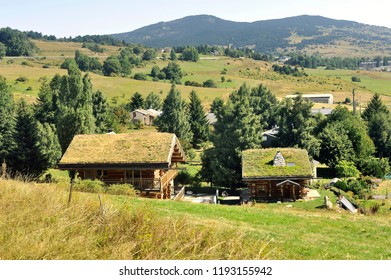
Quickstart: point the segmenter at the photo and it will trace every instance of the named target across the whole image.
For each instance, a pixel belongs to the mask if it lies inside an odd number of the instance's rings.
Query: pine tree
[[[6,79],[0,75],[0,164],[4,162],[4,161],[8,162],[9,152],[13,149],[14,145],[13,135],[14,131],[15,121],[14,114],[14,110],[13,95],[9,87],[6,83]]]
[[[137,92],[131,97],[130,101],[127,106],[129,111],[131,112],[137,109],[143,108],[145,104],[144,99],[140,93],[138,92]]]
[[[193,148],[199,148],[200,144],[208,140],[209,136],[209,124],[202,106],[201,101],[195,91],[191,91],[189,96],[190,100],[189,107],[190,125],[193,136],[192,142]]]
[[[362,118],[367,121],[369,121],[373,115],[380,113],[384,113],[388,114],[390,113],[388,109],[383,103],[381,99],[381,96],[377,93],[376,92],[368,104],[366,109],[365,110],[362,115]]]
[[[262,131],[260,123],[260,117],[254,113],[253,109],[250,103],[251,97],[251,91],[249,87],[244,84],[236,91],[231,94],[227,103],[218,111],[214,137],[212,137],[214,148],[206,150],[202,158],[203,166],[201,172],[203,178],[215,184],[228,186],[232,187],[240,185],[241,179],[241,152],[247,149],[260,148],[262,139]]]
[[[23,98],[17,107],[17,116],[14,136],[15,146],[10,155],[10,162],[9,166],[14,173],[19,173],[25,175],[33,176],[35,178],[41,174],[45,170],[50,166],[48,156],[44,154],[41,144],[42,141],[39,136],[39,130],[32,111]]]
[[[192,134],[189,121],[189,117],[186,111],[186,103],[182,98],[180,93],[173,84],[168,94],[163,103],[163,107],[161,116],[157,119],[156,124],[159,131],[164,132],[175,133],[178,138],[180,138],[184,147],[188,146],[191,143],[193,135]]]
[[[44,123],[55,124],[58,110],[58,98],[56,93],[54,93],[50,85],[45,80],[41,85],[40,90],[38,94],[37,102],[34,106],[35,116],[39,122]]]
[[[41,151],[42,153],[48,161],[48,167],[55,167],[60,159],[62,154],[61,149],[56,132],[56,129],[54,125],[47,123],[43,123],[37,122],[38,131],[38,135],[40,140],[39,146],[41,147]]]
[[[145,108],[148,109],[161,110],[162,106],[161,100],[159,95],[153,92],[152,92],[146,97],[145,104]]]
[[[102,92],[98,91],[97,92],[93,94],[92,98],[93,108],[93,114],[95,118],[96,132],[99,133],[106,133],[110,127],[109,122],[109,106],[106,99],[103,94]]]
[[[297,97],[292,100],[287,98],[280,107],[279,114],[279,137],[281,146],[288,147],[297,147],[306,149],[311,156],[317,156],[319,152],[320,144],[318,140],[314,137],[313,132],[315,124],[315,120],[311,118],[311,114],[312,102],[303,99],[302,94],[297,94]]]
[[[261,124],[262,128],[266,129],[270,129],[277,125],[278,119],[278,113],[279,103],[275,95],[269,90],[261,84],[257,87],[251,89],[251,99],[250,103],[254,110],[254,113],[261,117]]]

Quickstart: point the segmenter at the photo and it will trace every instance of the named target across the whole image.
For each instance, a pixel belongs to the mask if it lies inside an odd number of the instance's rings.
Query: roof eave
[[[59,163],[58,166],[60,170],[69,170],[88,169],[95,170],[102,169],[100,170],[113,169],[129,169],[129,170],[133,169],[137,170],[148,169],[169,169],[169,162],[154,162],[150,163],[146,162],[144,163],[140,162],[138,163]]]

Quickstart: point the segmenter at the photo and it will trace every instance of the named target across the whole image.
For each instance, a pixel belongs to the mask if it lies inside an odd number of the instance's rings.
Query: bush
[[[104,184],[102,181],[98,180],[80,180],[79,182],[75,183],[74,188],[75,191],[85,192],[92,193],[103,193],[105,189],[104,188]]]
[[[134,75],[134,79],[137,80],[143,80],[143,81],[147,80],[147,76],[145,74],[141,73],[137,73]]]
[[[360,162],[360,169],[363,175],[368,176],[372,176],[378,178],[384,178],[385,175],[387,175],[390,169],[389,163],[387,159],[385,158],[381,159],[375,158],[371,158],[365,159],[361,161]]]
[[[355,76],[351,78],[352,82],[361,82],[361,79],[358,77]]]
[[[17,78],[16,81],[19,82],[27,82],[28,80],[28,78],[23,76],[21,76]]]
[[[135,190],[132,185],[126,184],[114,184],[109,186],[108,186],[106,190],[106,193],[113,195],[125,195],[135,197],[137,194]]]
[[[360,176],[360,174],[359,170],[355,167],[354,163],[349,161],[343,160],[341,160],[335,167],[337,174],[338,177],[356,177]]]
[[[203,84],[203,87],[213,88],[217,88],[217,86],[216,82],[215,82],[211,79],[206,80]]]

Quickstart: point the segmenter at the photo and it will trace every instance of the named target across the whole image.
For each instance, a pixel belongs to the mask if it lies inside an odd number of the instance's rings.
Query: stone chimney
[[[273,160],[273,166],[286,166],[286,163],[284,158],[281,152],[279,151],[278,150]]]

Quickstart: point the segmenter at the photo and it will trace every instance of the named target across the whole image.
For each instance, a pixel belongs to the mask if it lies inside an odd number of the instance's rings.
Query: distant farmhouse
[[[266,148],[277,147],[279,144],[279,139],[278,135],[279,133],[279,129],[280,128],[276,127],[269,130],[262,132],[262,147]]]
[[[259,201],[294,201],[305,197],[305,189],[310,183],[313,175],[311,166],[307,151],[303,149],[287,148],[272,148],[268,149],[253,149],[243,151],[242,158],[242,180],[247,185],[249,192],[249,199]]]
[[[333,95],[331,94],[304,94],[301,96],[305,99],[307,99],[315,103],[320,103],[333,104]],[[297,95],[287,95],[286,98],[288,98],[293,99],[297,97]]]
[[[146,194],[152,194],[156,197],[163,198],[169,198],[173,192],[173,181],[177,174],[177,170],[173,168],[177,163],[185,161],[185,156],[178,138],[173,134],[169,133],[149,132],[140,131],[126,134],[105,134],[83,135],[76,135],[69,146],[59,163],[60,170],[70,170],[77,171],[78,175],[81,179],[98,179],[108,184],[119,183],[128,183],[133,185],[137,189]]]
[[[134,123],[136,121],[140,121],[142,124],[150,126],[153,125],[154,121],[157,117],[161,115],[162,112],[161,111],[157,111],[153,109],[143,110],[145,109],[137,109],[131,112],[131,119]]]

